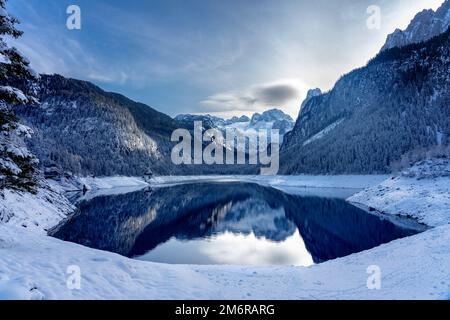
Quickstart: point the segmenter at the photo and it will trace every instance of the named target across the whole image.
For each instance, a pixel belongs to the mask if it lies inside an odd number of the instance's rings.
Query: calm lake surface
[[[337,198],[296,195],[288,194],[276,189],[248,183],[196,183],[142,190],[123,194],[102,196],[77,202],[78,210],[72,217],[51,231],[51,235],[60,239],[77,243],[94,248],[114,252],[125,256],[148,261],[178,264],[218,264],[266,266],[271,265],[288,265],[307,266],[372,248],[395,239],[405,237],[419,232],[417,228],[404,226],[365,211]]]

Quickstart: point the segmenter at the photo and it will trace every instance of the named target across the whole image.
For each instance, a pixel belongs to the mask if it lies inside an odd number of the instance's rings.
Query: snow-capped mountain
[[[203,122],[203,126],[208,128],[212,128],[221,126],[221,127],[238,123],[249,122],[251,119],[244,115],[240,117],[235,116],[229,119],[225,119],[208,114],[204,115],[180,114],[175,117],[174,119],[179,122],[188,124],[192,125],[193,122],[198,121]]]
[[[347,173],[389,173],[408,154],[414,159],[414,155],[434,148],[445,147],[450,143],[449,103],[450,99],[450,30],[447,31],[427,41],[382,51],[364,67],[355,70],[342,77],[330,92],[309,97],[303,104],[293,130],[287,134],[281,150],[280,160],[281,174],[305,173],[336,174]],[[450,1],[446,1],[445,7],[449,5]]]
[[[252,128],[256,130],[261,129],[278,129],[281,136],[292,130],[294,123],[293,119],[288,115],[278,109],[273,109],[265,111],[261,114],[255,113],[252,117],[249,124],[249,128]]]
[[[235,116],[230,119],[226,120],[225,121],[225,125],[229,125],[234,123],[238,123],[249,122],[250,120],[251,119],[244,115],[243,115],[240,117]]]
[[[214,128],[218,126],[220,123],[220,125],[224,125],[225,121],[224,119],[214,116],[208,114],[204,115],[182,114],[177,116],[173,119],[184,126],[188,127],[189,128],[193,127],[193,123],[197,121],[198,121],[202,122],[202,126],[206,129]]]
[[[291,131],[294,125],[294,120],[282,111],[278,109],[271,109],[261,113],[263,114],[255,113],[250,120],[250,118],[244,115],[240,117],[233,117],[230,119],[225,119],[207,114],[208,115],[196,115],[184,114],[176,116],[175,120],[187,126],[192,126],[193,121],[202,121],[204,129],[216,128],[225,133],[228,130],[235,130],[242,134],[247,136],[249,135],[256,134],[258,130],[266,130],[275,129],[279,130],[280,136],[280,143],[287,132]]]
[[[446,31],[450,26],[450,0],[446,0],[440,8],[435,11],[431,9],[424,10],[416,15],[409,25],[406,30],[396,29],[393,33],[388,36],[386,43],[381,50],[384,50],[396,47],[401,47],[410,44],[425,41]]]

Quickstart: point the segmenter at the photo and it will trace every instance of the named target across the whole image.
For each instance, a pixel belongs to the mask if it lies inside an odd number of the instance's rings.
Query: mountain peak
[[[450,0],[446,0],[442,5],[442,6],[435,11],[431,9],[426,9],[418,13],[413,19],[409,25],[405,30],[396,29],[393,33],[388,36],[385,44],[381,50],[382,51],[396,47],[402,47],[410,44],[422,42],[430,39],[446,31],[450,26]]]
[[[301,110],[306,103],[311,99],[317,96],[323,95],[322,94],[322,92],[320,88],[314,88],[316,89],[312,89],[308,90],[307,95],[304,101],[302,102],[300,110]]]
[[[285,114],[282,110],[274,108],[264,111],[262,114],[256,113],[252,116],[251,123],[252,124],[263,121],[264,122],[282,121],[286,121],[293,122],[293,120],[289,115]]]
[[[306,99],[309,99],[313,97],[318,96],[322,94],[322,92],[320,88],[314,88],[316,89],[312,89],[308,90]]]

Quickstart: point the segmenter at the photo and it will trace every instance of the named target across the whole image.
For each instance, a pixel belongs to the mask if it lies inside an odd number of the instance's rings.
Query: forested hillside
[[[353,71],[341,78],[332,90],[324,94],[311,97],[304,103],[293,131],[286,135],[281,154],[281,172],[285,174],[304,173],[323,173],[330,174],[353,173],[381,173],[390,172],[403,155],[418,150],[434,148],[448,144],[450,131],[450,30],[428,41],[383,51],[364,67]]]
[[[176,127],[175,120],[143,104],[135,102],[118,94],[105,92],[91,83],[67,78],[57,75],[42,75],[36,87],[40,105],[33,108],[23,106],[18,109],[18,115],[34,129],[35,133],[30,141],[30,147],[40,159],[44,168],[58,169],[81,175],[110,175],[114,174],[133,175],[141,175],[150,169],[160,173],[170,173],[170,141],[170,134]]]

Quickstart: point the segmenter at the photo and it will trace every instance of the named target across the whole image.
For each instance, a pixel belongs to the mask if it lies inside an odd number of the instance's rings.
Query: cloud
[[[90,51],[77,40],[69,38],[55,32],[46,32],[42,37],[37,37],[35,30],[30,31],[25,34],[24,38],[18,39],[9,39],[9,44],[15,47],[30,59],[32,67],[39,73],[50,74],[56,73],[71,77],[104,83],[115,83],[124,84],[128,79],[128,75],[119,68],[113,68],[105,61],[90,53]]]
[[[274,82],[254,85],[246,89],[230,91],[215,94],[200,102],[201,108],[203,112],[222,114],[234,111],[248,112],[250,113],[262,111],[271,107],[276,107],[284,110],[289,113],[294,114],[298,113],[298,108],[302,99],[305,95],[308,87],[298,79],[282,79]]]
[[[266,104],[278,105],[282,105],[293,99],[295,99],[299,96],[300,92],[299,88],[289,83],[281,83],[279,84],[265,85],[254,90],[254,95],[256,100]]]

